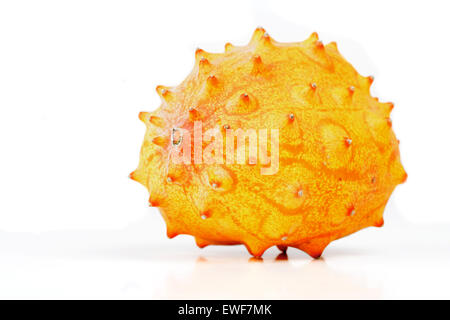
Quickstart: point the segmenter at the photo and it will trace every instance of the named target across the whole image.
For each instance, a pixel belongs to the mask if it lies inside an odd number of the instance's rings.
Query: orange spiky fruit
[[[141,112],[139,117],[147,126],[138,167],[130,177],[147,187],[150,193],[150,205],[158,207],[167,225],[167,235],[171,238],[179,234],[189,234],[194,236],[199,247],[215,244],[244,244],[252,255],[261,256],[267,248],[275,245],[284,252],[288,247],[298,248],[317,258],[331,241],[343,237],[368,226],[383,226],[383,210],[396,185],[405,181],[407,176],[400,162],[398,142],[392,130],[389,116],[393,103],[381,103],[369,93],[374,77],[363,77],[341,56],[335,43],[323,45],[315,32],[307,40],[297,43],[278,43],[261,28],[257,28],[249,44],[240,48],[227,43],[223,54],[208,53],[200,49],[196,50],[196,63],[194,69],[180,85],[171,88],[158,86],[157,91],[163,100],[160,108],[151,113]],[[258,157],[266,149],[269,162],[254,158],[254,153],[244,148],[244,163],[205,161],[206,150],[216,159],[226,159],[233,150],[228,148],[228,141],[233,148],[236,143],[234,136],[226,136],[232,128],[245,130],[277,129],[277,145],[270,144],[259,150]],[[179,131],[193,133],[199,121],[204,129],[220,128],[211,141],[227,140],[227,147],[211,148],[212,143],[189,141]],[[271,174],[261,174],[277,161],[277,169]],[[172,161],[174,157],[179,157],[183,151],[189,161]]]

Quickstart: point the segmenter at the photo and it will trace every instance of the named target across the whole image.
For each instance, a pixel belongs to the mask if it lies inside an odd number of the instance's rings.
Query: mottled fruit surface
[[[194,69],[180,85],[172,87],[156,87],[163,103],[155,112],[142,112],[139,116],[147,127],[137,169],[129,176],[149,189],[149,205],[158,207],[167,225],[167,235],[171,238],[180,234],[194,235],[197,246],[243,244],[253,256],[261,256],[268,247],[277,246],[283,251],[292,246],[304,251],[313,257],[319,257],[330,242],[366,227],[383,225],[383,210],[395,187],[406,180],[407,175],[400,162],[398,141],[394,134],[390,117],[393,103],[381,102],[369,94],[373,77],[363,77],[340,54],[335,43],[323,44],[314,32],[306,41],[295,43],[278,43],[261,28],[257,28],[247,46],[225,45],[225,53],[208,53],[200,49],[196,51]],[[195,124],[201,122],[203,131],[217,127],[225,142],[227,130],[240,129],[269,130],[267,148],[268,162],[252,158],[249,151],[244,152],[246,164],[204,161],[205,151],[217,156],[217,149],[211,153],[205,139],[199,147],[190,142],[192,163],[172,161],[186,149],[185,137],[175,136],[180,130],[193,133]],[[271,158],[275,151],[270,139],[272,129],[277,129],[279,137],[277,159]],[[276,173],[263,175],[261,169],[275,167],[273,161],[278,161]],[[226,158],[227,150],[224,144],[222,159]],[[200,151],[201,161],[193,161]]]

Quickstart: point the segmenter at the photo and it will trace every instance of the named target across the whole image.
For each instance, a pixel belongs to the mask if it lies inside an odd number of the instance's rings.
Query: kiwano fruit
[[[280,43],[271,38],[263,28],[257,28],[248,44],[240,47],[226,44],[224,53],[209,53],[197,48],[194,68],[182,83],[174,87],[156,87],[163,103],[155,112],[140,112],[139,118],[147,125],[138,168],[129,175],[148,189],[150,206],[158,207],[166,223],[168,238],[181,234],[193,235],[198,246],[244,244],[252,255],[259,257],[270,247],[276,245],[282,251],[293,246],[318,259],[329,242],[370,226],[382,227],[384,208],[396,185],[405,181],[407,176],[400,162],[398,141],[393,133],[390,113],[394,104],[381,102],[369,94],[373,77],[363,77],[340,55],[335,42],[324,45],[314,32],[306,41],[295,43]],[[233,161],[236,155],[242,161]]]

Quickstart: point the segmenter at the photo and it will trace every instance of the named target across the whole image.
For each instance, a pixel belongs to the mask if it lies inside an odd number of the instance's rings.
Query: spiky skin
[[[406,174],[400,162],[398,141],[391,128],[392,124],[389,117],[393,104],[380,102],[369,94],[373,77],[362,77],[340,54],[335,43],[322,44],[315,32],[305,41],[297,43],[278,43],[261,28],[257,28],[248,46],[238,47],[227,44],[224,53],[209,53],[197,49],[195,67],[188,77],[177,87],[156,87],[162,99],[161,107],[152,113],[142,112],[139,116],[147,128],[137,168],[130,177],[147,187],[150,193],[150,205],[158,207],[167,225],[167,234],[170,239],[179,234],[193,234],[198,246],[244,244],[252,255],[260,257],[267,248],[276,245],[283,251],[293,246],[318,259],[329,242],[370,226],[382,227],[384,208],[394,188],[406,180]],[[184,128],[192,131],[194,120],[202,120],[204,131],[215,126],[248,129],[279,128],[279,171],[273,175],[260,175],[260,165],[241,165],[173,164],[170,158],[175,149],[170,142],[171,128]],[[247,104],[241,103],[245,93]]]

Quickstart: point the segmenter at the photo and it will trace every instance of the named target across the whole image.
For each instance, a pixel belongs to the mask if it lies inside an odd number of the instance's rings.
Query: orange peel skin
[[[140,112],[139,117],[147,127],[140,154],[139,166],[129,177],[145,186],[150,193],[149,204],[159,208],[167,226],[167,237],[172,238],[180,234],[191,234],[200,248],[210,245],[231,245],[244,244],[252,256],[259,257],[270,247],[276,246],[284,253],[290,246],[299,249],[317,259],[330,242],[370,226],[382,227],[383,223],[383,211],[394,188],[406,180],[407,175],[400,161],[399,145],[393,131],[390,116],[393,104],[380,102],[369,93],[374,77],[362,77],[340,54],[335,43],[323,44],[315,33],[301,43],[280,43],[271,38],[263,28],[257,28],[247,46],[225,45],[225,53],[209,53],[199,49],[195,52],[195,67],[182,83],[174,87],[157,86],[157,90],[162,102],[160,107],[152,113]],[[279,129],[279,169],[274,175],[262,175],[259,170],[268,165],[258,161],[252,164],[202,163],[173,163],[172,158],[180,149],[172,135],[177,127],[193,132],[195,121],[202,121],[203,130],[219,127],[224,138],[227,129]],[[192,157],[198,149],[192,140]],[[209,146],[205,142],[200,147],[200,152]]]

